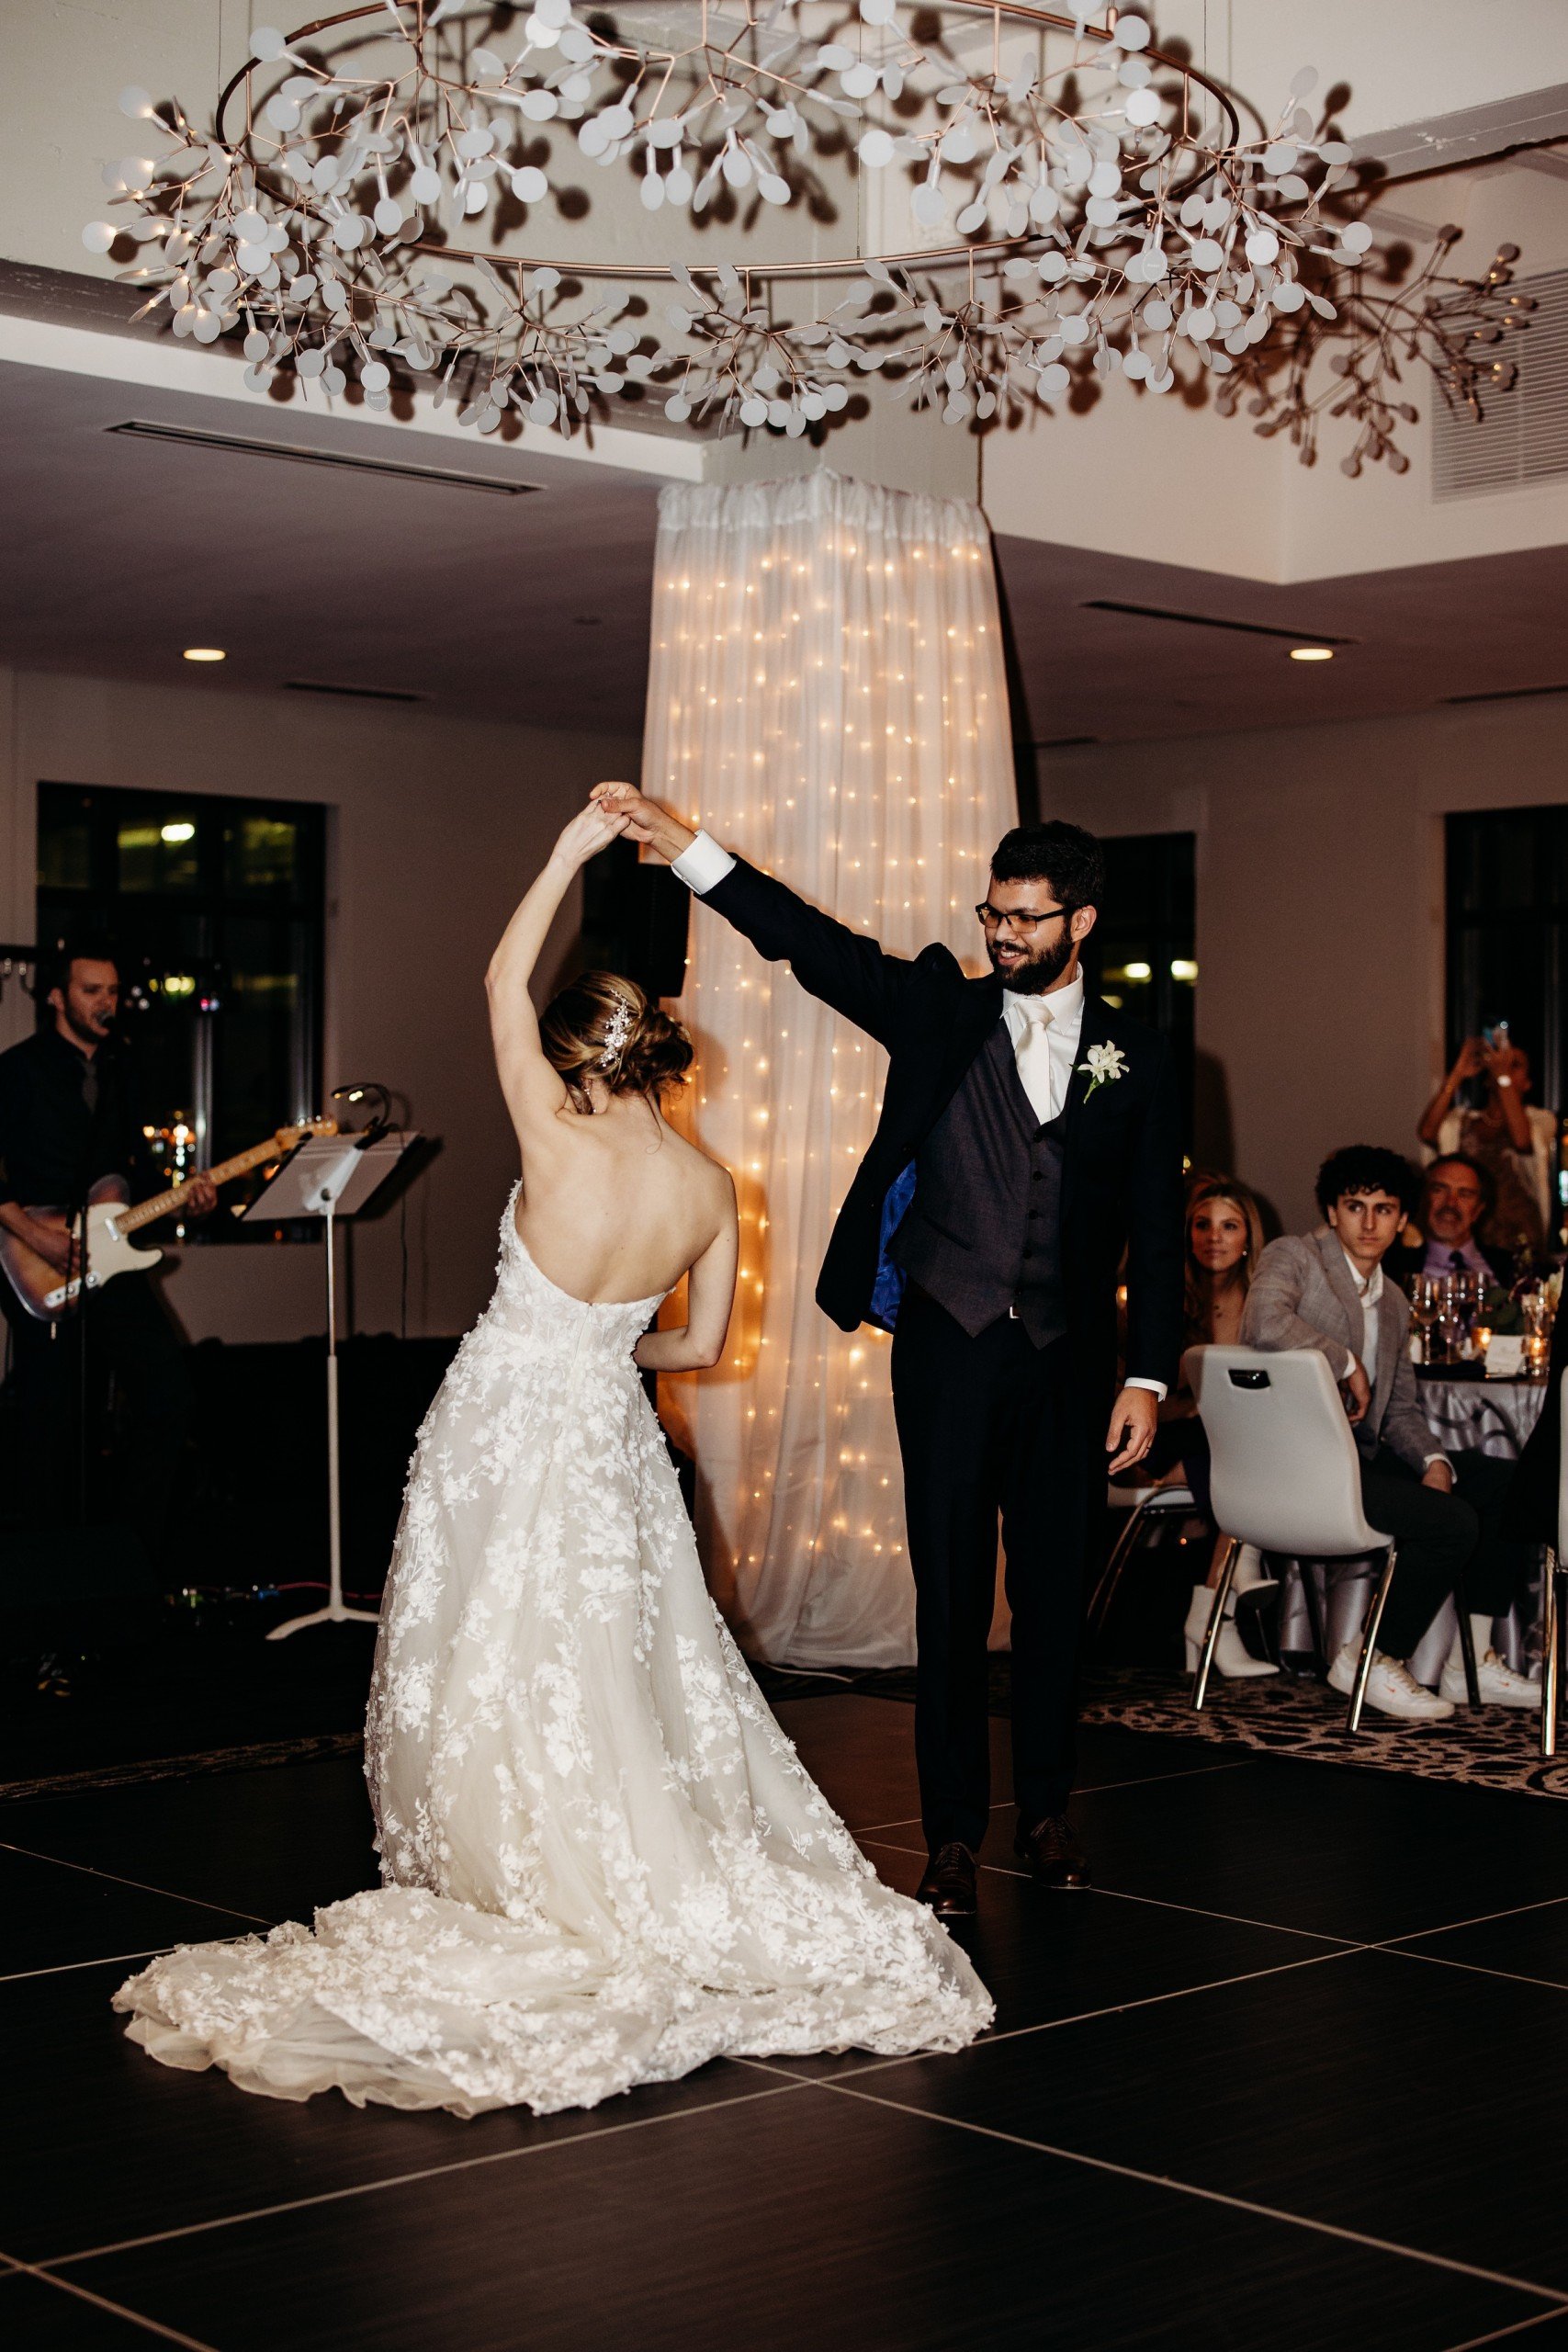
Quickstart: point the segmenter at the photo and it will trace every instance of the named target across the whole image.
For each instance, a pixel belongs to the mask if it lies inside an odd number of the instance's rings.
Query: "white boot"
[[[1233,1595],[1254,1590],[1269,1591],[1277,1589],[1276,1580],[1263,1574],[1259,1548],[1248,1543],[1239,1545],[1232,1588]]]
[[[1213,1666],[1224,1679],[1249,1679],[1275,1676],[1280,1669],[1272,1663],[1256,1658],[1247,1651],[1234,1623],[1235,1596],[1228,1598],[1225,1617],[1215,1647]],[[1197,1674],[1202,1645],[1207,1634],[1214,1595],[1209,1587],[1201,1585],[1193,1588],[1192,1600],[1183,1628],[1188,1672]]]

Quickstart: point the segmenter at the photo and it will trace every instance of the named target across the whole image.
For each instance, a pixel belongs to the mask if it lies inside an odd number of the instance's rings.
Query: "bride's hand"
[[[595,804],[611,808],[625,819],[629,836],[639,844],[651,848],[657,855],[672,864],[694,839],[694,829],[674,817],[661,803],[642,794],[635,786],[626,782],[602,782],[593,788],[592,799]]]
[[[560,834],[553,851],[555,857],[576,871],[606,847],[609,842],[626,831],[628,820],[624,811],[593,800],[570,820]]]
[[[591,797],[593,804],[613,810],[624,819],[636,839],[646,842],[649,837],[654,820],[665,813],[654,803],[649,801],[637,787],[627,782],[608,781],[595,785]]]

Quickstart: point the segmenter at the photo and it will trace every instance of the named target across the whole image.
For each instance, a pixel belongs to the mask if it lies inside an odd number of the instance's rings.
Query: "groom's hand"
[[[627,782],[602,782],[593,787],[592,800],[604,803],[626,819],[628,836],[653,849],[657,854],[672,863],[694,841],[695,832]]]
[[[1112,1454],[1108,1472],[1112,1475],[1141,1461],[1150,1450],[1157,1424],[1158,1399],[1151,1389],[1139,1387],[1123,1387],[1115,1400],[1106,1441],[1106,1450]]]

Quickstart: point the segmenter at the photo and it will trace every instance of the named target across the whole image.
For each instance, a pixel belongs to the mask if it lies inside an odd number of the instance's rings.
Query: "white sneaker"
[[[1447,1698],[1431,1692],[1414,1679],[1406,1665],[1378,1651],[1374,1655],[1365,1690],[1365,1704],[1385,1714],[1411,1721],[1439,1721],[1450,1718],[1456,1710]],[[1358,1645],[1349,1643],[1337,1651],[1327,1672],[1330,1686],[1348,1697],[1353,1690],[1359,1658]]]
[[[1492,1649],[1477,1660],[1477,1682],[1482,1703],[1525,1709],[1539,1709],[1542,1702],[1541,1685],[1510,1668]],[[1469,1704],[1462,1659],[1452,1657],[1443,1668],[1439,1687],[1442,1697],[1457,1706]]]

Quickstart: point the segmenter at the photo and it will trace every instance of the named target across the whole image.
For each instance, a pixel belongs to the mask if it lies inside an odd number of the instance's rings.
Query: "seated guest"
[[[1324,1355],[1346,1399],[1360,1459],[1361,1504],[1370,1525],[1397,1540],[1398,1562],[1367,1687],[1367,1704],[1411,1722],[1447,1719],[1466,1692],[1458,1647],[1442,1672],[1440,1696],[1416,1682],[1406,1662],[1461,1577],[1472,1614],[1482,1700],[1517,1707],[1540,1704],[1539,1688],[1504,1665],[1492,1647],[1493,1622],[1513,1605],[1515,1560],[1500,1532],[1510,1466],[1472,1451],[1450,1457],[1438,1446],[1423,1416],[1407,1350],[1409,1304],[1382,1265],[1413,1204],[1416,1185],[1407,1162],[1391,1150],[1357,1145],[1333,1154],[1319,1171],[1315,1193],[1326,1225],[1310,1236],[1278,1239],[1265,1249],[1243,1309],[1243,1341],[1264,1350],[1314,1348]],[[1358,1645],[1348,1643],[1330,1661],[1331,1686],[1348,1694],[1357,1670]]]
[[[1460,1153],[1483,1164],[1493,1179],[1493,1200],[1481,1220],[1479,1238],[1512,1258],[1539,1254],[1553,1240],[1559,1218],[1552,1193],[1557,1146],[1556,1122],[1551,1114],[1527,1105],[1532,1081],[1529,1058],[1501,1025],[1486,1038],[1467,1038],[1453,1066],[1421,1118],[1417,1130],[1421,1142],[1438,1155]],[[1484,1102],[1480,1109],[1459,1109],[1455,1098],[1465,1080],[1484,1079]]]
[[[1257,1201],[1246,1186],[1227,1177],[1199,1173],[1190,1182],[1186,1216],[1184,1346],[1237,1343],[1252,1272],[1264,1250],[1262,1226]],[[1155,1453],[1179,1464],[1200,1510],[1211,1520],[1208,1446],[1190,1388],[1184,1381],[1162,1407]],[[1254,1547],[1247,1546],[1240,1563],[1215,1650],[1214,1667],[1224,1678],[1267,1678],[1279,1668],[1247,1651],[1234,1623],[1236,1591],[1266,1586]],[[1189,1670],[1196,1670],[1198,1651],[1207,1631],[1213,1590],[1220,1577],[1225,1538],[1217,1536],[1206,1583],[1195,1587],[1184,1628]]]
[[[1509,1252],[1478,1238],[1478,1230],[1495,1204],[1495,1182],[1488,1167],[1463,1152],[1450,1152],[1432,1161],[1425,1170],[1421,1198],[1416,1220],[1422,1238],[1413,1246],[1399,1244],[1388,1252],[1383,1271],[1404,1288],[1416,1276],[1440,1277],[1461,1272],[1479,1272],[1491,1283],[1506,1287],[1513,1282],[1513,1259]]]

